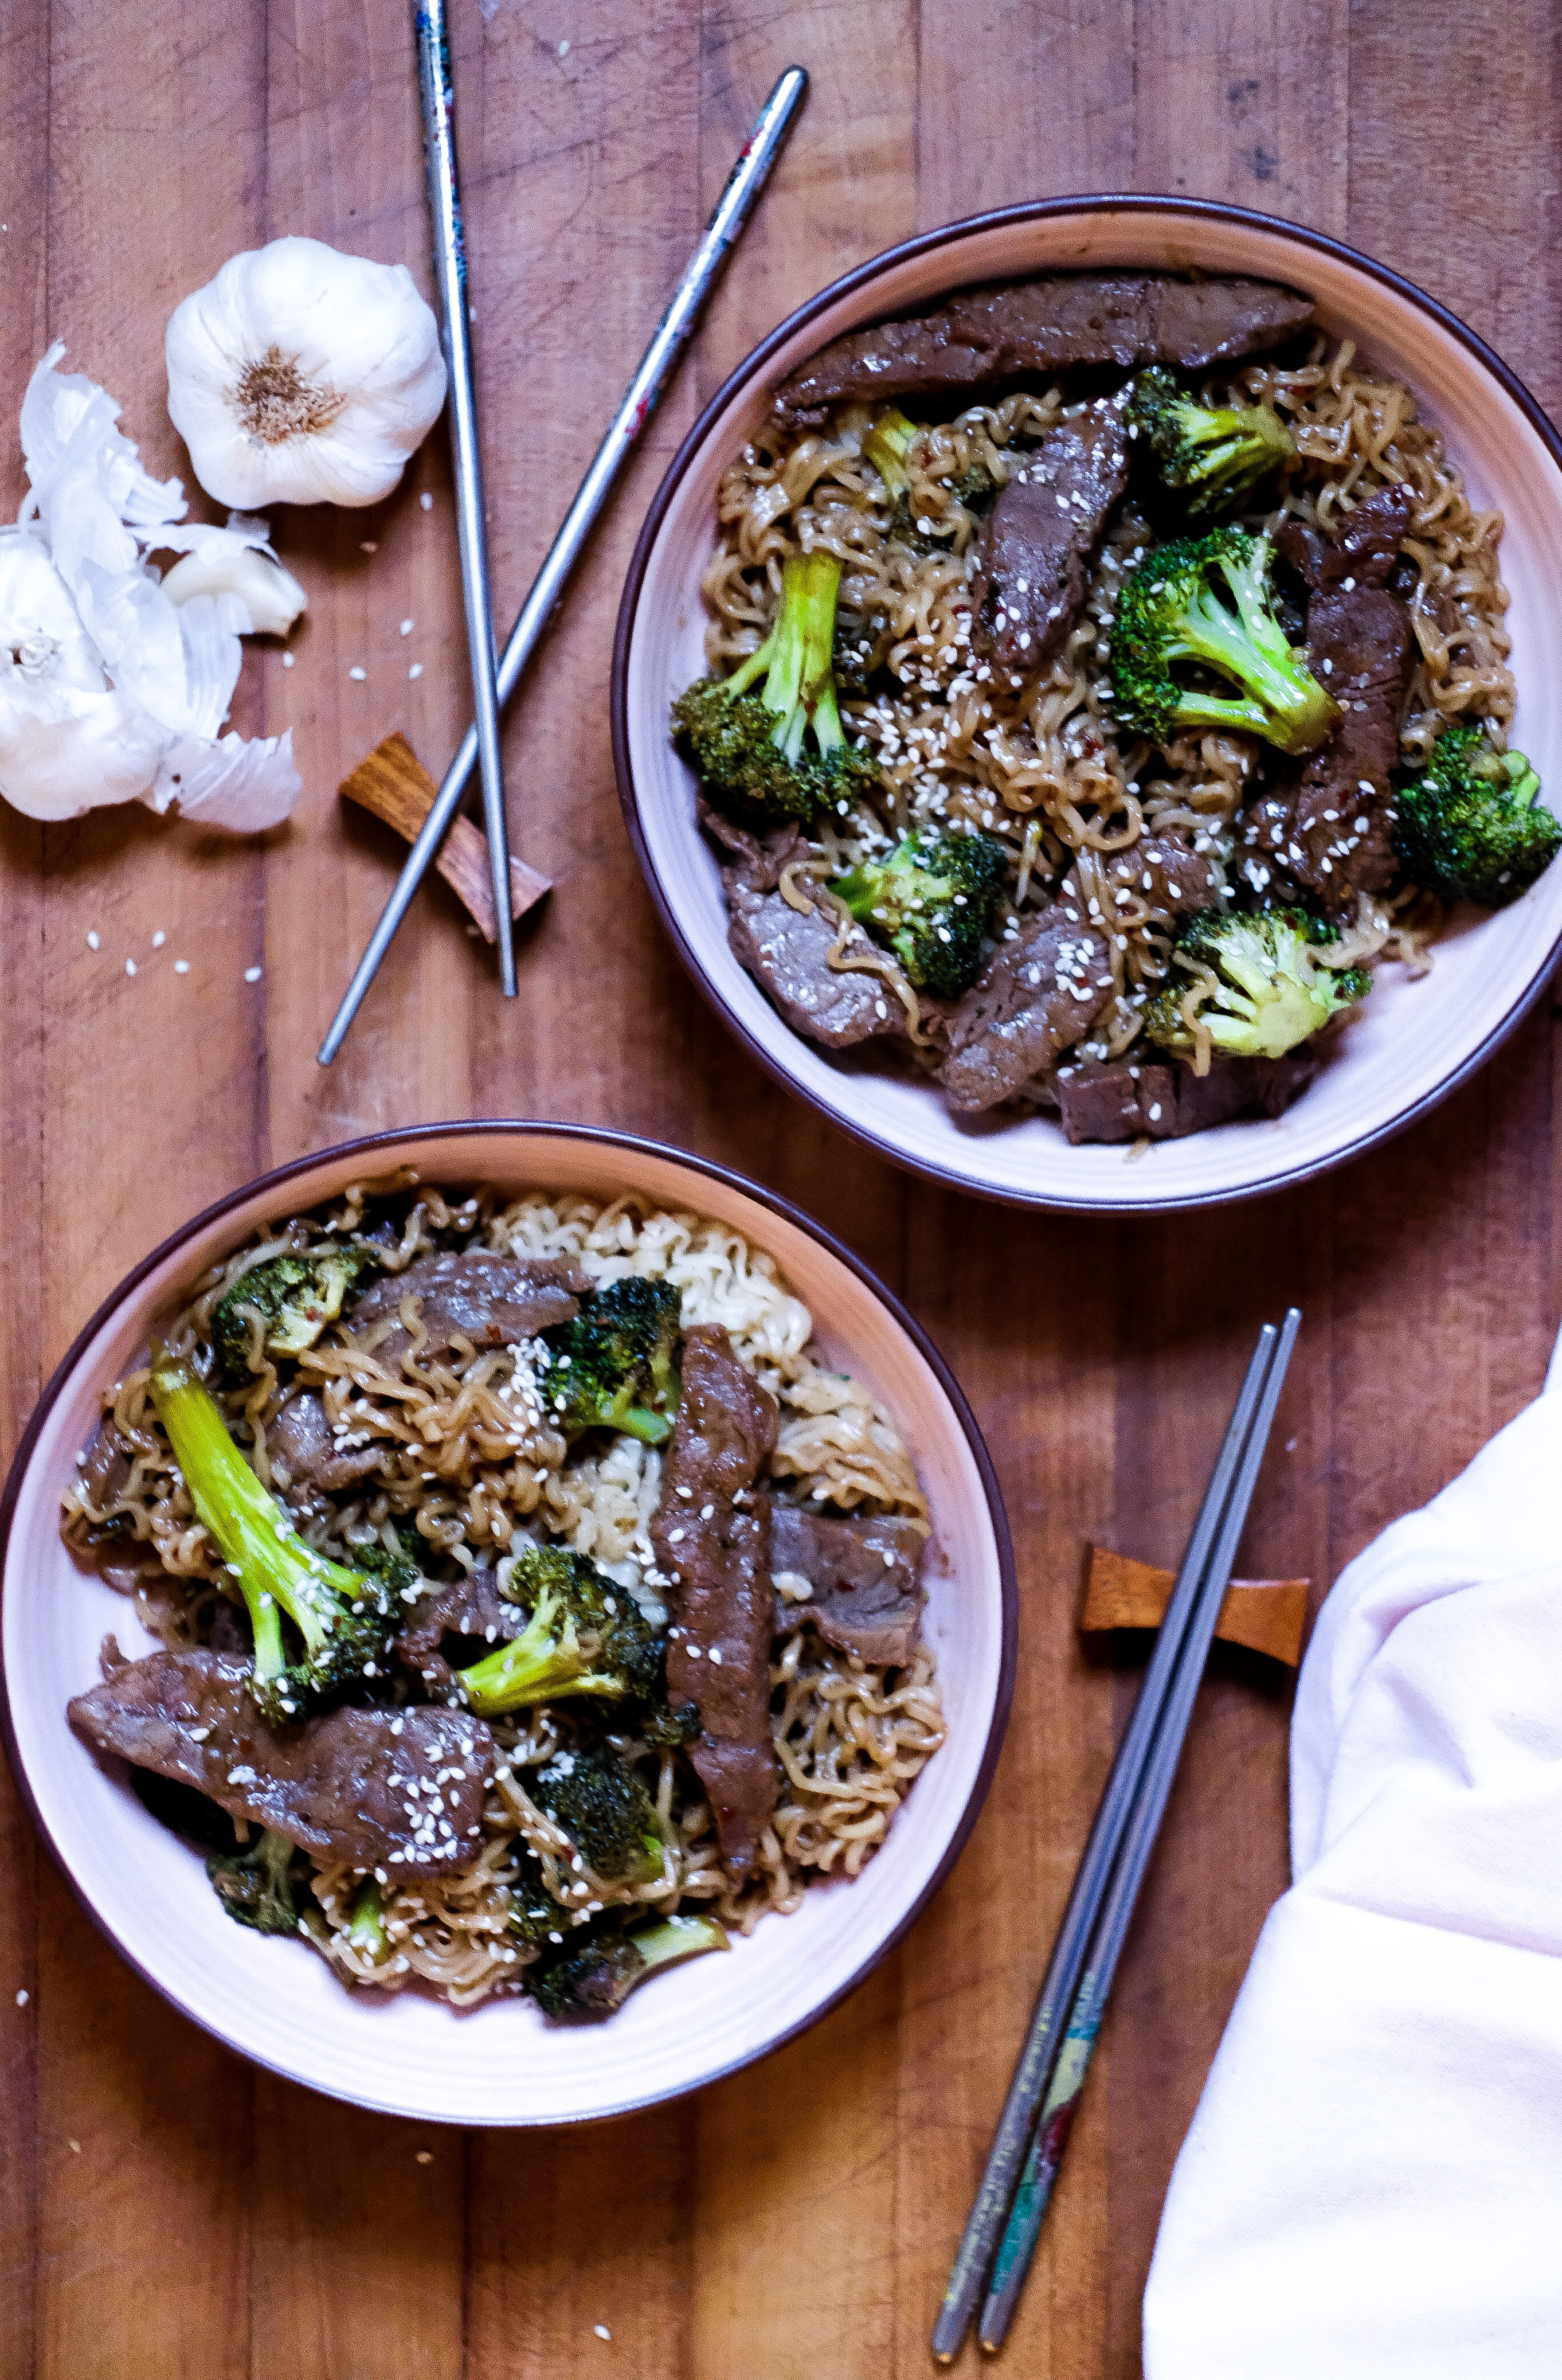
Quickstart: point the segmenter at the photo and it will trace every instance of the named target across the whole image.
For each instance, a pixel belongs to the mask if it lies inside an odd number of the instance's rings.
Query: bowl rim
[[[77,1334],[45,1385],[22,1433],[0,1495],[0,1604],[3,1608],[11,1532],[18,1500],[42,1431],[69,1377],[97,1333],[158,1268],[214,1222],[283,1185],[345,1158],[372,1157],[442,1135],[466,1136],[474,1143],[515,1138],[584,1141],[686,1169],[753,1200],[810,1238],[856,1276],[909,1338],[947,1398],[978,1474],[998,1561],[1000,1601],[999,1672],[982,1755],[970,1792],[937,1866],[909,1906],[829,1998],[769,2040],[691,2083],[673,2084],[611,2111],[511,2125],[505,2129],[547,2131],[611,2122],[699,2092],[773,2054],[820,2022],[854,1992],[901,1942],[942,1887],[961,1854],[986,1802],[1008,1729],[1017,1667],[1019,1587],[1004,1498],[986,1439],[948,1361],[919,1320],[856,1252],[793,1201],[732,1168],[643,1135],[545,1118],[473,1118],[399,1126],[331,1145],[268,1170],[207,1206],[168,1235],[120,1280]],[[381,2115],[383,2104],[348,2090],[327,2090],[241,2044],[187,2007],[117,1937],[76,1877],[43,1817],[16,1739],[0,1631],[0,1738],[20,1800],[74,1899],[117,1956],[178,2013],[232,2053],[298,2087]],[[465,2125],[466,2118],[432,2119]]]
[[[705,406],[668,466],[636,540],[619,606],[611,665],[610,699],[614,769],[625,830],[657,912],[684,970],[726,1028],[771,1077],[832,1127],[903,1170],[955,1193],[1015,1208],[1126,1219],[1227,1205],[1269,1196],[1335,1171],[1408,1130],[1471,1078],[1520,1026],[1542,996],[1562,953],[1562,923],[1524,989],[1478,1047],[1430,1090],[1331,1153],[1286,1165],[1245,1187],[1181,1192],[1114,1202],[1053,1191],[1031,1193],[974,1181],[931,1158],[911,1155],[877,1130],[858,1123],[807,1087],[733,1014],[681,926],[649,853],[631,763],[627,696],[629,654],[653,547],[680,484],[719,417],[780,349],[818,315],[892,269],[987,230],[1088,214],[1170,214],[1279,235],[1353,269],[1417,310],[1472,355],[1522,411],[1562,474],[1562,434],[1518,374],[1461,319],[1408,278],[1332,235],[1285,218],[1224,201],[1168,194],[1116,192],[1066,194],[971,214],[898,242],[833,281],[789,314],[738,363]]]

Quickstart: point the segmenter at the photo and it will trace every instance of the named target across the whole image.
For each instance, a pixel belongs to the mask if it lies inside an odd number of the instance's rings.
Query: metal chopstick
[[[730,251],[745,227],[808,88],[808,75],[793,65],[779,78],[757,119],[720,198],[521,610],[498,664],[499,702],[506,702],[522,674],[563,593],[572,568],[607,500],[612,485],[675,370]],[[332,1062],[456,809],[478,754],[477,731],[469,727],[416,840],[318,1054],[321,1064]],[[496,896],[496,910],[510,917],[508,882]]]
[[[933,2355],[946,2364],[957,2354],[976,2307],[1008,2214],[1060,2043],[1064,2022],[1076,1998],[1099,1907],[1122,1841],[1151,1745],[1173,1682],[1183,1636],[1193,1615],[1278,1336],[1272,1325],[1262,1327],[1171,1595],[1132,1719],[1102,1793],[975,2201],[957,2252],[932,2338]]]
[[[1163,1819],[1301,1319],[1293,1307],[1285,1318],[1208,1565],[1203,1592],[1183,1639],[1181,1658],[1088,1954],[1088,1961],[999,2247],[978,2332],[981,2348],[995,2353],[1006,2336],[1031,2264],[1084,2085],[1118,1962]]]
[[[449,386],[459,547],[487,840],[490,854],[501,981],[504,997],[515,997],[516,987],[507,829],[499,735],[494,643],[479,444],[477,432],[464,227],[458,186],[445,0],[415,0],[414,12],[428,195],[432,226],[434,270],[442,302]]]

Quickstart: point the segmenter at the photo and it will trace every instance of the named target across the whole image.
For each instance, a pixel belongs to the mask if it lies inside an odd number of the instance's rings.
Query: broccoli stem
[[[369,1876],[354,1900],[347,1938],[353,1949],[376,1963],[382,1963],[390,1955],[391,1944],[383,1921],[383,1899],[377,1877]]]
[[[904,463],[911,441],[916,433],[915,426],[898,409],[892,407],[875,421],[863,443],[863,454],[878,472],[892,502],[896,502],[908,492],[912,477]]]
[[[151,1352],[151,1395],[198,1516],[216,1547],[229,1575],[236,1580],[250,1615],[255,1645],[255,1678],[261,1683],[288,1666],[280,1629],[283,1612],[298,1627],[310,1658],[318,1654],[335,1624],[340,1600],[361,1593],[363,1581],[307,1546],[229,1434],[221,1410],[188,1359],[158,1343]]]
[[[599,1648],[599,1640],[589,1635],[583,1644],[574,1621],[552,1593],[543,1593],[521,1634],[457,1674],[470,1707],[487,1718],[543,1701],[582,1696],[621,1696],[628,1690],[624,1680],[610,1673],[594,1673],[590,1665]]]

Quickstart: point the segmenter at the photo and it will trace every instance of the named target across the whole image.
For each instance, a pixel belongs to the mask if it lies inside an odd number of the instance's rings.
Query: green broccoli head
[[[937,997],[956,998],[971,985],[981,966],[981,945],[1007,875],[1008,858],[1002,844],[986,832],[945,834],[935,839],[919,832],[907,836],[883,862],[866,862],[829,886],[861,925],[897,953],[913,986]]]
[[[1144,439],[1155,455],[1164,485],[1184,493],[1189,518],[1207,517],[1240,502],[1266,476],[1296,453],[1294,437],[1270,407],[1209,407],[1183,390],[1169,370],[1157,365],[1141,372],[1133,382],[1126,417],[1130,433]]]
[[[542,1334],[551,1357],[539,1390],[549,1419],[567,1439],[594,1427],[626,1432],[652,1445],[661,1445],[671,1434],[680,1385],[676,1367],[682,1304],[678,1291],[664,1280],[628,1275],[584,1299],[577,1317]]]
[[[285,1254],[254,1266],[238,1280],[219,1303],[212,1318],[212,1341],[225,1378],[241,1381],[254,1369],[255,1318],[260,1322],[260,1350],[270,1356],[297,1356],[316,1342],[327,1325],[340,1316],[345,1296],[362,1271],[377,1261],[368,1250],[343,1247],[311,1255]]]
[[[530,1790],[539,1808],[569,1837],[589,1869],[609,1882],[651,1882],[662,1874],[662,1837],[653,1803],[635,1772],[608,1748],[562,1750],[532,1776]]]
[[[1308,670],[1301,654],[1290,647],[1274,612],[1270,586],[1270,540],[1228,527],[1155,548],[1128,578],[1120,591],[1110,638],[1110,667],[1117,716],[1125,727],[1162,743],[1187,727],[1214,726],[1253,732],[1287,752],[1304,753],[1324,741],[1339,720],[1338,706]],[[1238,696],[1220,695],[1182,684],[1174,674],[1177,665],[1193,662],[1239,687]],[[1222,579],[1236,605],[1234,613],[1217,590],[1216,577]]]
[[[627,1589],[607,1577],[587,1558],[562,1547],[533,1544],[517,1551],[510,1572],[509,1593],[530,1609],[523,1633],[456,1676],[470,1706],[488,1718],[543,1702],[578,1697],[633,1698],[660,1706],[665,1699],[665,1637],[651,1627]]]
[[[574,1924],[574,1912],[564,1908],[548,1889],[540,1858],[521,1840],[515,1845],[515,1873],[507,1885],[509,1930],[523,1943],[541,1951],[551,1943],[558,1948]]]
[[[877,763],[848,742],[842,723],[831,666],[841,563],[830,553],[789,556],[783,566],[781,600],[773,629],[757,651],[725,680],[702,679],[672,704],[673,730],[687,748],[709,801],[730,814],[749,822],[810,824],[822,811],[845,815],[858,799],[878,792],[881,782]]]
[[[1469,900],[1492,908],[1508,905],[1532,885],[1562,848],[1562,821],[1540,803],[1541,783],[1532,766],[1520,752],[1496,753],[1478,726],[1461,724],[1441,734],[1425,770],[1399,794],[1396,847],[1411,880],[1450,900]]]
[[[608,1912],[587,1928],[566,1932],[563,1944],[550,1951],[525,1973],[525,1988],[548,2015],[555,2019],[606,2016],[621,2006],[630,1991],[659,1968],[700,1953],[730,1948],[725,1929],[712,1917],[674,1915],[649,1925],[626,1926],[616,1912]]]
[[[291,1841],[272,1829],[264,1829],[252,1844],[230,1854],[214,1853],[207,1861],[207,1874],[226,1912],[236,1922],[262,1933],[288,1935],[299,1930],[299,1916],[291,1870],[297,1851]]]
[[[1198,1012],[1217,1049],[1235,1056],[1276,1058],[1294,1048],[1371,989],[1371,973],[1363,967],[1331,968],[1315,961],[1312,953],[1339,941],[1338,929],[1300,906],[1276,906],[1251,913],[1201,912],[1188,922],[1175,947],[1174,955],[1214,969],[1219,986]],[[1170,1050],[1192,1050],[1195,1042],[1180,1012],[1187,983],[1173,982],[1147,1005],[1144,1028],[1149,1039]]]
[[[152,1351],[151,1383],[153,1402],[199,1518],[221,1557],[227,1578],[236,1582],[250,1617],[255,1650],[249,1690],[260,1710],[274,1723],[297,1718],[344,1690],[386,1675],[388,1642],[399,1624],[404,1593],[415,1585],[418,1575],[412,1562],[374,1547],[351,1570],[313,1550],[299,1536],[293,1519],[260,1481],[228,1431],[224,1414],[187,1358],[157,1344]],[[290,1659],[283,1622],[297,1633],[301,1653]]]

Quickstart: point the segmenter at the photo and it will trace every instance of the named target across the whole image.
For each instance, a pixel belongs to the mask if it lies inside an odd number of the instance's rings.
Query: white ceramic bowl
[[[546,1123],[482,1123],[430,1126],[354,1142],[272,1172],[194,1220],[131,1273],[90,1322],[46,1390],[18,1452],[0,1509],[5,1569],[1,1614],[7,1751],[38,1825],[83,1905],[123,1955],[179,2009],[234,2049],[294,2080],[358,2104],[422,2119],[492,2125],[555,2124],[608,2117],[674,2097],[753,2060],[815,2021],[850,1991],[904,1933],[952,1864],[981,1806],[1001,1742],[1013,1677],[1015,1597],[1006,1518],[986,1449],[952,1377],[920,1328],[858,1260],[800,1213],[742,1178],[643,1140]],[[812,1888],[795,1916],[764,1920],[748,1941],[652,1981],[600,2028],[550,2027],[529,2002],[505,1999],[462,2014],[428,1997],[349,1992],[310,1947],[247,1933],[224,1915],[196,1852],[146,1813],[115,1763],[100,1762],[69,1730],[66,1701],[97,1681],[99,1642],[112,1629],[128,1652],[151,1649],[128,1605],[67,1553],[58,1535],[58,1493],[96,1422],[99,1391],[147,1348],[150,1327],[205,1267],[263,1221],[300,1210],[404,1163],[430,1182],[579,1190],[606,1197],[633,1186],[662,1204],[722,1219],[770,1253],[814,1313],[823,1345],[891,1404],[905,1430],[932,1507],[937,1555],[928,1562],[926,1633],[936,1650],[950,1732],[858,1881]]]
[[[1326,329],[1353,336],[1377,365],[1404,379],[1443,433],[1475,500],[1506,515],[1502,558],[1520,696],[1514,739],[1534,760],[1555,808],[1562,792],[1562,717],[1555,657],[1562,645],[1562,441],[1519,380],[1463,324],[1407,282],[1321,234],[1214,202],[1110,196],[1051,200],[972,219],[905,243],[829,286],[760,345],[711,401],[672,463],[644,526],[621,604],[613,676],[615,759],[627,826],[660,914],[696,984],[760,1062],[835,1123],[893,1160],[954,1187],[1017,1204],[1098,1211],[1154,1210],[1209,1204],[1272,1189],[1336,1164],[1412,1122],[1485,1061],[1543,989],[1562,943],[1562,865],[1503,914],[1463,913],[1439,945],[1433,974],[1413,985],[1391,968],[1319,1077],[1280,1120],[1231,1123],[1156,1148],[1132,1165],[1120,1147],[1069,1147],[1056,1120],[961,1120],[938,1093],[866,1050],[832,1056],[793,1033],[729,952],[719,868],[694,820],[694,778],[668,740],[669,703],[704,667],[700,575],[711,551],[720,474],[765,416],[776,383],[805,358],[849,328],[925,309],[955,286],[1061,268],[1198,269],[1269,276],[1308,291]]]

